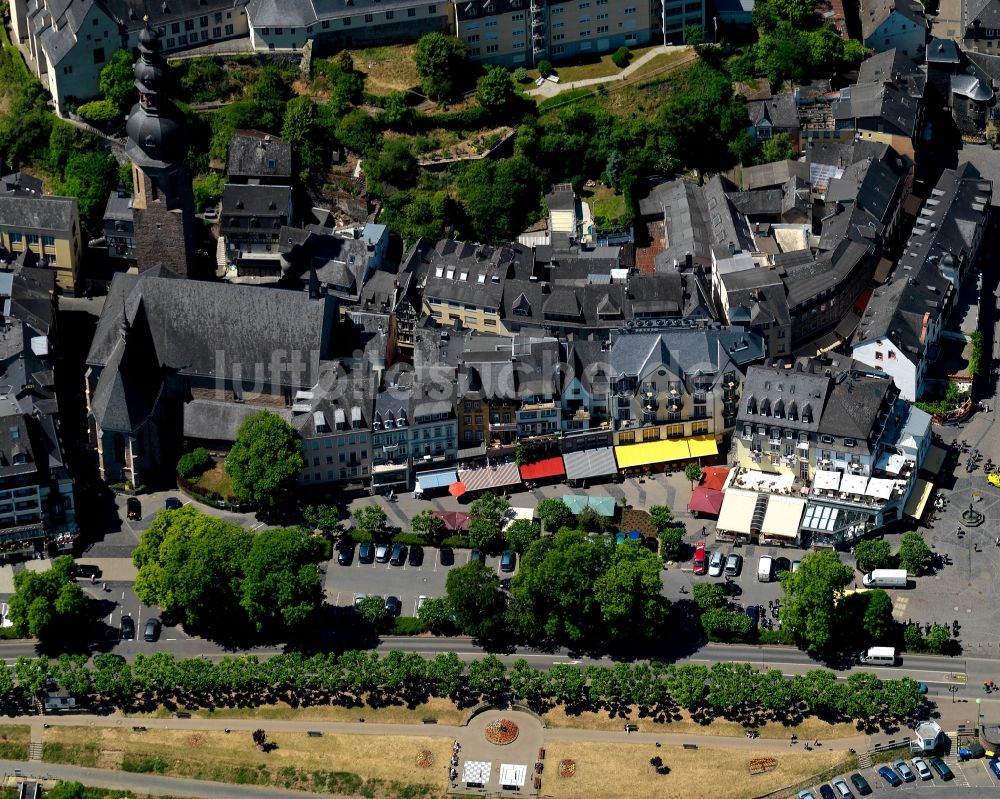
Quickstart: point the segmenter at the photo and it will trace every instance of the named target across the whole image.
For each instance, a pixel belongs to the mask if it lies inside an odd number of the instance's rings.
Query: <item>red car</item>
[[[693,561],[693,573],[696,575],[704,575],[707,570],[707,555],[704,541],[699,541],[696,545]]]

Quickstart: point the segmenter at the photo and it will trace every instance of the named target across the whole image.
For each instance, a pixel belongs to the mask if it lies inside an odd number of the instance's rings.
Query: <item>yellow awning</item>
[[[715,437],[711,435],[699,435],[687,439],[690,452],[690,457],[695,458],[700,457],[704,457],[718,454],[718,449]]]
[[[750,534],[750,525],[757,499],[757,494],[752,492],[742,492],[731,488],[725,492],[722,507],[716,525],[717,530],[733,533]]]
[[[939,474],[947,453],[944,449],[936,445],[932,445],[929,449],[921,469],[931,474]]]
[[[904,509],[904,514],[915,519],[920,519],[933,488],[933,483],[923,480],[917,480]]]
[[[776,495],[769,495],[767,509],[762,523],[761,534],[765,536],[787,538],[794,539],[798,537],[800,524],[807,501],[801,498]]]
[[[690,457],[690,451],[686,440],[664,440],[646,442],[639,444],[615,446],[615,454],[619,469],[686,459]]]

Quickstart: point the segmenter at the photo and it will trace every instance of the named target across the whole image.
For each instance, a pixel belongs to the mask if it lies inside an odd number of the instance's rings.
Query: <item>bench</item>
[[[636,732],[640,729],[637,724],[625,724],[625,728],[627,732]]]
[[[133,732],[144,732],[148,729],[144,726],[133,726],[132,729]]]
[[[682,745],[684,750],[695,750],[699,749],[697,744],[692,744],[686,743]]]
[[[191,719],[191,712],[183,712],[179,711],[175,713],[175,717],[179,719]]]
[[[310,737],[322,737],[323,733],[321,731],[309,730],[311,731],[307,731],[307,736]]]
[[[437,719],[428,717],[422,719],[422,723],[425,724],[437,724]]]

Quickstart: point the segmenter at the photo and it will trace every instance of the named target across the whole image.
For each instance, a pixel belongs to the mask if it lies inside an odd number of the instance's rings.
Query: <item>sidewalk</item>
[[[529,96],[553,97],[564,91],[598,85],[604,83],[625,80],[638,69],[658,56],[666,54],[693,50],[688,45],[662,45],[645,53],[620,71],[614,74],[602,77],[583,79],[567,83],[556,83],[546,80],[541,85],[525,92]]]

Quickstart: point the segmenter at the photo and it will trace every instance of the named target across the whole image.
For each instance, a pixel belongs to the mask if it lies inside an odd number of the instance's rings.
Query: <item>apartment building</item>
[[[340,49],[370,45],[414,41],[426,33],[451,30],[451,11],[447,0],[428,2],[424,0],[347,0],[343,2],[328,0],[297,0],[291,3],[280,0],[250,0],[246,7],[250,40],[253,50],[299,50],[311,39],[320,52],[333,52]]]
[[[546,3],[540,0],[453,0],[455,11],[455,33],[467,46],[470,58],[510,66],[533,66],[543,59],[560,60],[582,55],[603,53],[622,47],[637,47],[648,43],[680,39],[686,25],[704,25],[704,3],[700,0],[681,2],[637,2],[633,0],[571,0]]]

